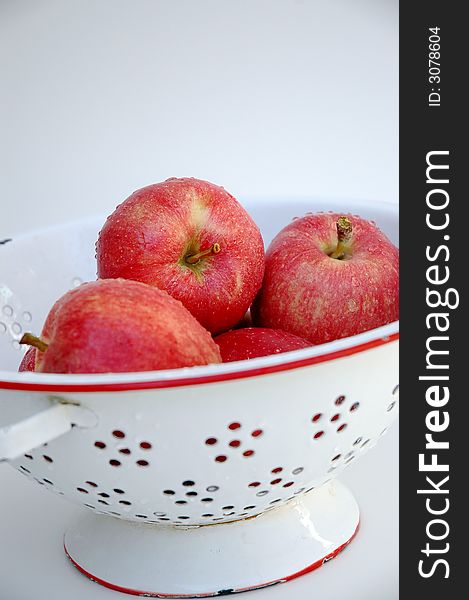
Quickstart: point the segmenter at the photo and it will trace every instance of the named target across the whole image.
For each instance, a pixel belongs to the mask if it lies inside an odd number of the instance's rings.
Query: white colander
[[[0,402],[0,459],[6,460],[28,478],[87,508],[65,534],[65,548],[74,565],[91,578],[116,590],[151,596],[206,596],[256,588],[290,579],[317,567],[337,554],[355,536],[359,521],[358,509],[352,494],[334,479],[343,469],[373,446],[397,416],[398,386],[398,322],[353,337],[294,352],[235,363],[158,372],[94,375],[16,374],[23,351],[18,342],[24,330],[38,334],[51,304],[69,288],[95,278],[94,242],[104,218],[94,218],[22,236],[0,245]],[[323,209],[352,212],[374,220],[397,243],[397,206],[380,204],[307,201],[247,207],[263,231],[266,244],[292,217]]]

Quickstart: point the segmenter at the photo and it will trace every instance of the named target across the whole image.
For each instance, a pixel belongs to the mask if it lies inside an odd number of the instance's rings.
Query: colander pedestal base
[[[229,523],[187,528],[135,523],[116,518],[84,513],[65,534],[65,550],[72,562],[81,572],[102,585],[121,592],[152,597],[201,597],[248,590],[284,582],[315,569],[338,554],[353,538],[358,528],[359,518],[358,506],[352,494],[339,482],[333,481],[282,506],[254,518]]]

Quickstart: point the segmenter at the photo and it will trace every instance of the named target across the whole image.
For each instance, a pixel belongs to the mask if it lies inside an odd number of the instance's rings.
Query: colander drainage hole
[[[140,448],[146,450],[150,450],[152,448],[152,444],[151,443],[146,441],[142,441],[140,444]]]
[[[84,506],[85,506],[91,509],[95,509],[95,507],[93,505],[85,503]]]
[[[301,473],[301,471],[302,473],[304,469],[303,467],[300,467],[296,468],[292,470],[292,474],[297,475]]]
[[[273,474],[279,473],[283,471],[283,468],[281,467],[277,467],[271,470],[272,475]]]
[[[28,454],[23,455],[30,460],[33,460],[33,456]]]
[[[347,425],[348,424],[344,423],[337,428],[337,432],[339,433],[346,429]]]
[[[137,460],[136,463],[139,466],[144,467],[149,466],[149,462],[146,460],[139,459],[141,460]]]
[[[235,430],[241,428],[241,424],[238,422],[233,422],[229,424],[228,427],[231,430]]]
[[[214,492],[219,490],[219,486],[213,485],[206,487],[206,491],[210,492]]]
[[[395,407],[396,403],[395,401],[394,401],[390,403],[387,409],[387,412],[390,412]]]
[[[179,516],[176,518],[181,519],[188,519],[191,517],[187,516]]]
[[[312,422],[317,422],[322,417],[322,413],[319,413],[315,414],[312,418]]]
[[[250,487],[257,487],[261,485],[260,482],[256,481],[254,482],[252,482],[247,485]]]
[[[99,496],[105,498],[109,498],[110,496],[110,495],[104,492],[100,492],[102,493],[98,493]]]
[[[338,414],[334,414],[329,421],[334,422],[340,419],[340,413],[336,413]]]
[[[30,470],[23,466],[20,466],[20,469],[25,472],[29,474],[31,473]]]
[[[341,454],[338,454],[331,459],[333,462],[339,460],[341,458]]]
[[[187,487],[194,486],[195,484],[195,482],[191,480],[186,480],[182,482],[182,485]]]
[[[254,455],[254,450],[247,450],[243,452],[243,456],[245,457],[249,457],[253,455]]]
[[[319,431],[315,433],[314,438],[314,439],[318,439],[324,435],[324,431]]]
[[[222,507],[222,510],[231,510],[235,507],[232,505],[229,505]]]
[[[148,518],[147,515],[137,514],[134,516],[138,518],[146,519]]]
[[[344,395],[340,395],[335,401],[335,405],[340,406],[345,400],[346,399]]]
[[[125,455],[129,455],[131,454],[131,450],[127,448],[123,448],[119,449],[119,452]]]
[[[211,517],[215,516],[211,513],[206,513],[201,516],[203,517]]]
[[[255,505],[251,505],[249,506],[245,506],[243,510],[248,511],[246,510],[250,510],[256,508],[256,506]]]
[[[257,491],[256,496],[260,497],[265,495],[269,493],[269,490],[262,490],[258,492]]]
[[[281,501],[281,498],[276,499],[274,500],[269,502],[270,505],[275,504]]]
[[[218,462],[225,462],[227,460],[227,456],[225,455],[219,455],[215,457],[215,461]]]
[[[109,503],[107,501],[100,499],[99,498],[98,502],[105,505],[109,505]]]
[[[111,459],[110,461],[109,459],[109,464],[114,467],[118,467],[122,464],[121,463],[119,460],[115,459]]]
[[[89,493],[86,489],[79,487],[75,488],[78,489],[76,490],[82,493],[88,494]]]
[[[194,497],[198,495],[197,492],[193,491],[191,491],[186,493],[186,496],[190,497]]]
[[[174,504],[183,505],[187,504],[187,500],[178,500],[174,502],[176,503]]]
[[[202,502],[206,503],[214,501],[213,500],[213,498],[206,497],[208,498],[202,498],[201,501]]]
[[[112,435],[116,438],[122,439],[125,438],[125,434],[123,431],[119,430],[114,430],[112,433]]]
[[[122,489],[116,488],[114,488],[113,491],[118,494],[123,494],[125,493]]]
[[[235,448],[239,447],[241,445],[241,441],[239,440],[233,440],[229,442],[229,446]]]
[[[47,455],[43,455],[43,459],[47,462],[52,463],[54,462],[52,458],[51,457]]]
[[[106,444],[104,442],[100,441],[95,441],[94,446],[100,449],[104,449],[106,448]]]
[[[163,491],[163,494],[168,495],[174,495],[175,493],[175,491],[170,489],[167,489]]]
[[[90,486],[95,488],[98,487],[96,483],[92,481],[86,481],[85,483]]]
[[[357,445],[361,443],[359,442],[361,442],[363,438],[362,437],[358,437],[360,438],[357,438],[353,444],[353,445]]]
[[[217,439],[213,437],[212,437],[205,439],[205,444],[208,445],[215,445],[217,443]]]
[[[130,506],[132,502],[124,500],[120,500],[119,503],[120,504],[127,506]]]
[[[359,402],[355,402],[350,408],[350,412],[354,412],[355,411],[359,408],[360,404]]]
[[[252,437],[258,437],[262,435],[263,434],[263,430],[261,429],[257,429],[251,432],[251,434]]]
[[[293,485],[294,482],[292,481],[290,481],[284,484],[283,485],[284,488],[287,488]]]

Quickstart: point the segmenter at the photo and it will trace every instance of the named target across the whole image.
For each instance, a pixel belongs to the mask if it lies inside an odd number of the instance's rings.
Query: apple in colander
[[[166,292],[139,282],[121,279],[112,279],[86,283],[68,292],[55,303],[46,319],[40,338],[26,333],[20,343],[31,345],[30,349],[22,362],[22,370],[32,370],[51,373],[88,373],[131,372],[177,368],[221,362],[219,349],[211,336],[179,301],[173,298]],[[31,369],[34,354],[35,362]]]
[[[214,338],[220,349],[221,356],[223,362],[229,362],[271,355],[304,348],[312,346],[310,342],[295,335],[279,330],[264,328],[244,327],[246,328],[235,329],[224,333]]]
[[[214,334],[231,329],[242,319],[261,286],[264,269],[264,245],[259,229],[243,207],[223,188],[208,182],[192,178],[173,178],[139,189],[117,207],[107,220],[100,232],[96,247],[99,278],[125,278],[143,282],[164,290],[183,303],[205,328]]]
[[[399,251],[374,223],[354,215],[345,215],[338,213],[315,213],[294,220],[277,234],[267,250],[264,279],[262,288],[251,309],[254,325],[279,329],[307,339],[314,345],[353,335],[384,325],[398,319],[399,311]]]

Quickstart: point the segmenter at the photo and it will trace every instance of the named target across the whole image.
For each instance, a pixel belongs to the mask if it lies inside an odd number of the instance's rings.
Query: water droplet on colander
[[[32,318],[32,316],[30,312],[29,311],[25,311],[24,313],[23,311],[23,320],[26,322],[31,322]]]
[[[83,282],[83,280],[79,277],[74,277],[71,282],[73,287],[77,287],[81,285]]]
[[[2,311],[3,309],[3,314],[8,317],[11,317],[13,314],[13,308],[9,305],[4,305]]]
[[[16,322],[11,326],[11,328],[13,333],[18,335],[22,332],[22,328],[20,324]]]
[[[6,333],[7,329],[6,325],[2,322],[0,322],[0,334],[2,334]]]

